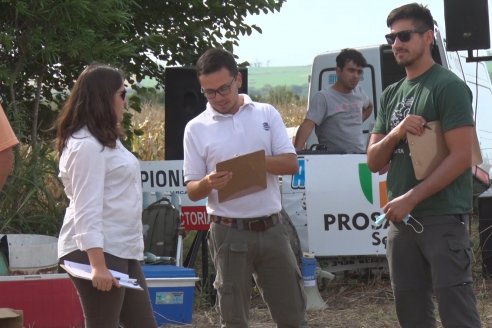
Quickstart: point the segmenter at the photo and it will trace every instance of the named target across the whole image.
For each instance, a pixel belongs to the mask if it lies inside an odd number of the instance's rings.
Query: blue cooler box
[[[194,298],[194,292],[195,282],[199,280],[192,268],[179,267],[171,265],[143,265],[142,267],[148,287],[151,301],[156,320],[159,325],[168,323],[173,324],[188,324],[192,323],[192,317]]]

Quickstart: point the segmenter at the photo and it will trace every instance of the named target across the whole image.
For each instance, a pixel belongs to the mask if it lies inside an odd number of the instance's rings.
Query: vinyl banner
[[[298,161],[303,161],[304,177],[293,178],[298,188],[302,181],[305,186],[309,251],[313,252],[317,256],[364,255],[385,254],[387,229],[389,225],[386,221],[378,227],[374,227],[374,221],[382,212],[381,208],[386,204],[386,174],[373,173],[369,171],[366,161],[366,155],[306,155]]]

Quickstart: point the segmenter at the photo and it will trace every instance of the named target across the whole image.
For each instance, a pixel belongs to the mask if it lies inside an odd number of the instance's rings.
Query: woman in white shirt
[[[126,93],[123,74],[118,70],[108,66],[99,64],[91,64],[80,74],[63,109],[58,118],[56,146],[60,156],[59,169],[65,192],[70,202],[66,211],[58,242],[58,254],[61,264],[67,260],[91,265],[92,281],[71,277],[80,297],[84,313],[86,328],[118,328],[120,323],[124,327],[155,328],[156,324],[149,298],[148,291],[139,261],[143,260],[143,241],[141,217],[142,205],[142,195],[139,162],[120,142],[119,137],[121,133],[120,126],[126,101]],[[109,269],[127,273],[132,278],[136,278],[145,291],[120,287],[118,280],[113,277]]]

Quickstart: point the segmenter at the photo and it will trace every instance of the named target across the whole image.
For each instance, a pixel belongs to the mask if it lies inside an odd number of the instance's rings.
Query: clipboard
[[[424,133],[420,136],[407,133],[407,139],[410,150],[412,163],[415,173],[416,178],[420,180],[424,179],[431,174],[448,154],[449,152],[445,143],[442,127],[440,121],[433,121],[427,123],[428,128],[424,128]],[[474,128],[474,133],[472,149],[472,165],[476,165],[482,163],[482,159],[476,131]]]
[[[259,150],[254,152],[239,156],[220,162],[216,164],[216,171],[229,171],[233,174],[231,179],[227,185],[218,191],[218,197],[219,203],[241,197],[267,188],[266,178],[266,171],[265,150]]]

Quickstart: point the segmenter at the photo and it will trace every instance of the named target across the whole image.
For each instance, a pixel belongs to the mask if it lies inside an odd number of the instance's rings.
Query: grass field
[[[273,86],[283,85],[290,86],[300,86],[307,85],[311,69],[310,65],[306,66],[298,66],[276,67],[248,67],[248,87],[256,89],[260,89],[268,85]]]

